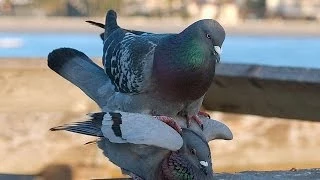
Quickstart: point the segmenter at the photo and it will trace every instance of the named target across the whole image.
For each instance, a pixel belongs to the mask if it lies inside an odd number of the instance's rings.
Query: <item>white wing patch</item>
[[[101,129],[103,135],[113,143],[128,143],[149,145],[163,148],[175,151],[181,148],[183,144],[183,141],[179,133],[166,124],[158,120],[151,115],[136,113],[119,112],[117,113],[106,113],[103,118]]]

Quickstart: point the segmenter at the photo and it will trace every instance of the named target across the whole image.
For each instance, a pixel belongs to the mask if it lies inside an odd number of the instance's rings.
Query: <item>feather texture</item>
[[[176,34],[156,34],[147,32],[128,30],[120,27],[117,23],[117,17],[115,12],[111,10],[106,15],[104,38],[103,61],[104,68],[112,83],[116,92],[120,92],[119,99],[130,101],[130,103],[124,105],[122,110],[127,109],[132,112],[139,112],[170,116],[183,115],[197,115],[204,96],[211,84],[214,76],[216,62],[220,59],[219,54],[215,50],[222,46],[225,36],[224,30],[218,22],[206,19],[195,22],[180,33]],[[94,23],[101,28],[101,23]],[[107,109],[111,109],[110,105]]]
[[[194,125],[188,129],[183,128],[181,136],[174,130],[160,121],[149,115],[143,114],[123,112],[101,112],[89,114],[88,120],[81,122],[77,122],[56,127],[50,130],[55,131],[64,130],[81,134],[99,137],[97,143],[99,148],[103,150],[103,154],[113,162],[127,172],[131,172],[147,180],[159,180],[166,179],[170,180],[187,179],[196,179],[211,180],[213,175],[210,151],[206,138],[198,126]],[[223,129],[215,129],[211,132],[220,136],[212,135],[217,139],[229,137],[227,133],[223,136],[220,135],[225,133]],[[209,124],[219,124],[217,121],[205,119],[202,120]],[[198,152],[192,154],[191,151]],[[215,126],[211,125],[209,127]]]
[[[114,42],[113,40],[105,51],[104,58],[105,60],[110,57],[110,61],[106,61],[104,64],[106,72],[112,81],[115,86],[116,90],[125,93],[133,93],[131,94],[142,93],[144,90],[144,86],[151,77],[151,70],[144,71],[152,68],[152,60],[154,52],[156,45],[145,36],[138,36],[132,33],[126,32],[123,38],[116,46],[113,46]],[[109,40],[107,38],[106,42]]]

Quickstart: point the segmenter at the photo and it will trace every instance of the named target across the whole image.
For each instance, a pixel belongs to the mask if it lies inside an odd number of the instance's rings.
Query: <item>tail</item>
[[[96,64],[88,57],[83,53],[77,50],[70,48],[60,48],[52,51],[48,56],[48,65],[52,70],[78,87],[87,95],[92,99],[102,108],[107,104],[106,100],[113,95],[114,91],[113,86],[108,76],[105,74],[103,69]]]
[[[113,10],[109,10],[107,13],[105,21],[105,24],[100,23],[88,20],[86,22],[95,26],[105,29],[105,32],[101,34],[100,35],[101,39],[103,40],[107,39],[108,36],[115,30],[119,28],[120,28],[117,23],[117,15],[115,11]]]
[[[104,28],[107,26],[101,23],[89,20],[86,20],[88,21],[84,21],[94,26],[100,27],[101,28],[106,30],[104,31],[109,33],[110,34],[106,35],[107,38],[114,30],[113,29],[109,30]],[[122,30],[138,35],[145,34],[146,32],[134,30],[130,30],[122,28],[121,28]],[[116,18],[116,14],[114,15],[111,14],[110,17],[111,15],[110,20],[111,18],[110,22],[111,21],[113,20],[111,19],[112,15],[114,17],[115,15],[115,22],[116,24],[115,28],[119,28],[118,24],[117,26]],[[102,33],[101,32],[100,37],[104,42],[105,36],[104,34],[106,33]],[[108,13],[107,16],[108,17],[109,12],[111,13],[110,11],[113,11],[115,13],[113,10],[110,10]],[[107,19],[105,20],[108,21]]]
[[[86,20],[88,21],[84,21],[92,25],[99,27],[103,29],[105,28],[105,25],[101,23],[89,20]]]
[[[99,27],[103,29],[105,28],[105,25],[104,24],[89,20],[86,21],[86,22],[92,25]],[[101,32],[100,37],[104,43],[104,33],[102,33]]]
[[[104,39],[105,39],[115,30],[119,28],[120,28],[117,23],[117,15],[115,11],[113,10],[109,10],[107,13],[105,21],[105,28]]]
[[[80,122],[76,122],[69,124],[67,124],[60,126],[55,127],[50,129],[50,131],[60,131],[62,130],[86,135],[91,136],[99,137],[103,137],[103,133],[101,131],[102,122],[103,118],[106,113],[104,112],[100,112],[98,113],[88,114],[89,118],[87,121]]]

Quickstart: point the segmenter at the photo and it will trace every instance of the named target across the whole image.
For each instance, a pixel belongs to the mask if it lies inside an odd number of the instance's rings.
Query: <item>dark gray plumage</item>
[[[206,19],[195,22],[180,33],[176,34],[158,34],[135,31],[124,29],[119,27],[116,20],[117,15],[113,10],[109,10],[106,17],[104,37],[103,64],[106,72],[111,80],[116,92],[118,92],[114,98],[122,101],[125,99],[128,103],[124,103],[122,107],[125,111],[130,110],[130,112],[141,112],[156,115],[174,116],[178,115],[182,115],[186,117],[197,117],[204,96],[210,86],[214,76],[216,63],[220,60],[221,47],[225,37],[225,31],[219,23],[213,20]],[[114,108],[114,104],[110,103],[105,106],[106,110]],[[100,27],[103,25],[95,23]]]
[[[118,26],[116,20],[116,13],[111,10],[107,13],[106,19],[105,32],[103,33],[104,47],[103,64],[105,68],[106,76],[102,75],[100,67],[98,67],[86,56],[83,53],[73,49],[65,48],[55,50],[48,55],[48,63],[49,67],[65,78],[79,87],[90,97],[97,102],[104,111],[113,111],[118,110],[128,112],[136,112],[157,115],[163,115],[173,117],[181,115],[189,119],[193,116],[196,120],[205,93],[208,89],[213,79],[216,62],[220,59],[219,52],[225,37],[225,32],[219,23],[213,20],[201,20],[191,25],[179,34],[156,34],[139,31],[123,29]],[[88,74],[81,73],[86,68],[90,69]],[[101,27],[100,23],[95,24]],[[96,78],[92,77],[97,73]],[[80,76],[76,73],[80,71]],[[103,86],[97,86],[98,83]]]
[[[218,121],[210,120],[205,118],[201,119],[207,124],[202,132],[196,124],[187,129],[184,128],[181,135],[162,122],[149,115],[132,113],[119,112],[113,113],[102,112],[98,113],[90,114],[90,119],[86,121],[73,123],[68,125],[59,126],[51,129],[52,131],[62,130],[99,137],[98,143],[98,147],[103,150],[104,155],[110,159],[114,163],[126,171],[134,174],[146,180],[163,179],[173,180],[180,179],[212,179],[213,174],[210,150],[207,142],[214,139],[232,139],[232,134],[228,127]],[[146,122],[148,126],[143,126]]]
[[[90,97],[105,111],[113,111],[118,110],[132,112],[150,113],[150,107],[159,108],[163,111],[168,110],[171,112],[170,108],[176,109],[176,105],[181,109],[181,104],[163,104],[163,101],[152,96],[139,95],[135,94],[133,97],[131,93],[124,93],[116,91],[109,76],[104,73],[103,69],[98,66],[89,58],[83,53],[74,49],[68,48],[60,48],[50,53],[48,57],[48,66],[60,75],[68,80],[80,88]],[[139,127],[118,131],[119,127],[115,125],[105,126],[106,131],[93,128],[92,124],[87,122],[84,124],[80,123],[72,125],[73,131],[84,134],[97,136],[103,139],[98,143],[105,152],[106,155],[114,162],[122,163],[139,162],[135,157],[130,155],[135,154],[139,157],[146,157],[143,155],[153,154],[154,151],[161,152],[167,152],[164,154],[160,153],[153,156],[146,156],[150,159],[164,158],[169,149],[173,151],[180,147],[178,144],[186,141],[184,138],[182,141],[180,136],[172,135],[168,137],[174,139],[174,143],[162,142],[161,138],[166,137],[168,130],[164,130],[169,128],[173,134],[177,133],[168,126],[164,126],[162,122],[156,121],[152,116],[140,114],[149,118],[138,118],[149,120],[145,123],[152,123],[146,127],[143,122]],[[229,129],[224,125],[220,123],[210,123],[210,120],[203,118],[205,127],[202,133],[197,125],[191,124],[190,130],[183,130],[182,138],[188,137],[192,137],[196,136],[203,140],[198,142],[204,142],[203,139],[209,141],[213,139],[232,139],[232,135]],[[135,131],[140,131],[140,135],[146,135],[145,130],[151,128],[157,136],[158,141],[153,138],[148,141],[142,141],[137,138],[138,133]],[[118,159],[119,153],[128,156],[126,162],[120,161],[124,159]],[[181,127],[186,127],[182,118],[178,121]],[[135,132],[126,138],[118,138],[126,135],[130,131]],[[143,32],[124,30],[133,33],[143,35]],[[160,123],[166,129],[157,128],[153,128]],[[107,28],[105,34],[112,32],[113,28]],[[72,126],[63,126],[54,130],[62,130],[66,127]],[[185,136],[185,131],[194,131]],[[145,102],[144,104],[135,104],[140,101]],[[140,171],[134,168],[131,172]],[[119,166],[125,169],[126,163],[122,167],[121,164]],[[94,124],[94,126],[99,126],[99,122]],[[200,156],[204,153],[198,150]],[[128,121],[129,124],[136,121]],[[136,144],[133,144],[135,139]],[[104,134],[101,132],[108,132]],[[79,130],[77,127],[81,127]],[[172,137],[178,137],[177,139]],[[142,151],[138,150],[145,149]]]
[[[88,57],[83,53],[77,50],[69,48],[59,48],[49,53],[48,58],[48,66],[54,71],[78,87],[87,95],[92,99],[102,108],[107,104],[107,99],[115,93],[110,80],[108,76],[105,74],[103,69],[96,64]]]

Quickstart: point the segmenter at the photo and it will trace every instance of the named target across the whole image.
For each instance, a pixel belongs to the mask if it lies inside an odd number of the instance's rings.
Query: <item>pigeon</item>
[[[114,91],[113,86],[108,76],[105,74],[103,69],[96,64],[87,56],[83,53],[75,49],[69,48],[60,48],[52,51],[48,56],[48,66],[54,71],[78,87],[88,96],[95,101],[102,110],[105,110],[106,103],[111,104],[109,103],[117,104],[116,108],[113,108],[113,110],[121,110],[123,102],[119,101],[115,102],[114,96],[118,93]],[[170,126],[177,131],[181,133],[181,128],[176,121],[165,118],[160,119],[160,120],[164,122]],[[112,108],[108,107],[109,111]],[[158,118],[159,119],[159,116],[155,116]]]
[[[160,179],[174,180],[187,179],[213,179],[212,162],[208,142],[215,139],[223,139],[228,140],[232,139],[232,134],[229,128],[225,125],[217,121],[206,118],[201,118],[206,125],[203,131],[200,130],[199,126],[192,124],[190,128],[183,128],[181,135],[171,128],[150,115],[137,113],[119,112],[102,112],[89,114],[89,119],[85,121],[73,123],[51,128],[51,131],[58,131],[62,130],[98,137],[96,143],[106,157],[115,164],[122,168],[124,172],[137,179],[153,180]],[[139,124],[147,124],[143,128]]]
[[[179,115],[180,116],[186,117],[188,125],[192,118],[201,125],[198,115],[204,96],[211,84],[214,76],[216,63],[220,61],[221,48],[225,37],[225,32],[223,28],[217,21],[210,19],[205,19],[197,21],[189,26],[181,32],[176,34],[157,34],[146,32],[124,29],[118,26],[117,21],[117,15],[115,11],[109,10],[106,16],[103,37],[104,42],[103,53],[103,65],[106,73],[110,79],[116,93],[113,102],[123,102],[120,109],[118,110],[150,114],[163,117],[167,116],[172,117]],[[114,110],[115,103],[108,103],[105,107],[107,111]],[[101,27],[101,24],[95,23]]]
[[[107,13],[106,21],[109,26],[105,26],[104,39],[104,54],[103,63],[108,76],[104,76],[100,68],[81,52],[69,48],[63,48],[55,50],[48,55],[48,66],[53,70],[79,87],[90,97],[97,102],[104,111],[112,111],[117,110],[131,112],[137,112],[158,115],[167,115],[171,116],[179,114],[185,115],[189,121],[192,116],[200,125],[202,124],[197,115],[192,115],[198,112],[203,100],[204,94],[207,90],[212,80],[214,73],[216,61],[220,59],[221,47],[225,34],[223,28],[216,21],[210,20],[201,20],[195,23],[179,34],[155,34],[139,31],[122,29],[117,25],[115,12],[111,10]],[[160,47],[168,47],[164,45],[166,41],[170,42],[171,46],[177,45],[179,41],[171,42],[177,37],[188,37],[193,34],[198,33],[192,33],[193,29],[200,29],[202,33],[206,34],[206,43],[202,49],[208,50],[204,63],[198,65],[194,64],[189,68],[185,68],[181,66],[177,68],[163,68],[166,66],[171,67],[169,63],[162,65],[159,59],[163,51]],[[143,44],[150,44],[154,43],[151,48],[152,52],[147,54],[148,58],[139,56],[139,52],[132,47],[128,61],[123,61],[129,63],[122,63],[123,58],[121,49],[127,49],[119,47],[128,35],[132,35],[130,42],[131,46],[142,50]],[[203,92],[201,97],[195,100],[186,96],[182,99],[178,94],[199,94],[199,92]],[[81,71],[87,68],[90,69],[90,76],[97,74],[96,78],[89,77],[89,75],[78,71],[80,66]],[[117,69],[113,68],[113,74],[111,71],[111,64],[116,65],[118,62]],[[163,116],[158,116],[165,122],[171,120]],[[135,92],[131,91],[122,91],[127,88],[136,89]],[[116,52],[116,56],[110,56],[111,49]],[[106,61],[109,58],[117,60],[120,56],[120,61]],[[186,48],[189,50],[192,47],[198,47],[197,44]],[[125,84],[122,89],[119,85],[120,82]],[[168,69],[170,70],[165,72],[158,69]],[[210,65],[212,65],[212,68],[202,68]],[[176,72],[176,78],[170,77]],[[103,86],[97,86],[97,83],[103,83]],[[216,38],[216,33],[220,35],[221,38]],[[77,62],[77,58],[85,61]],[[187,63],[182,59],[182,65]],[[179,89],[186,93],[177,92]],[[193,75],[186,75],[189,71]],[[209,115],[199,112],[200,115]],[[202,70],[195,71],[198,67]],[[172,57],[168,59],[180,59]],[[204,66],[205,62],[210,63]],[[177,54],[177,50],[172,54]],[[72,67],[75,63],[77,67]],[[164,76],[158,74],[165,73]],[[194,54],[195,51],[189,53]],[[113,86],[113,90],[109,89]],[[209,72],[202,71],[203,69]],[[170,79],[175,79],[174,82]],[[153,63],[155,65],[150,67]],[[177,91],[173,90],[175,87]],[[200,75],[202,76],[197,80]]]

